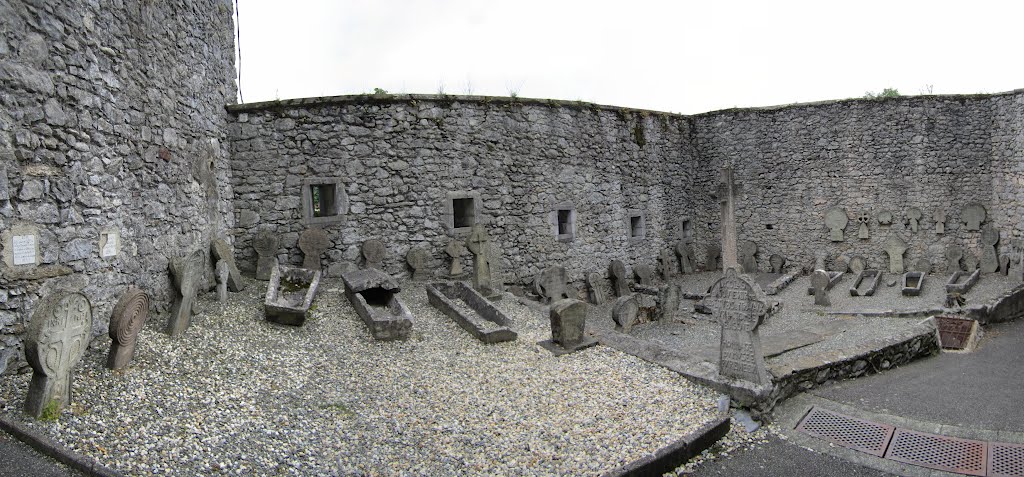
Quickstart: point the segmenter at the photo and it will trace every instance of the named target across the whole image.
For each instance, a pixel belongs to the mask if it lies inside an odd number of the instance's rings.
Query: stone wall
[[[322,263],[336,277],[343,267],[358,264],[362,241],[375,237],[387,246],[386,271],[406,277],[405,256],[410,247],[422,247],[430,254],[429,267],[434,274],[448,268],[443,250],[453,237],[464,241],[466,232],[451,228],[452,198],[473,197],[481,207],[477,215],[501,250],[507,282],[527,284],[544,266],[566,266],[571,279],[581,283],[585,271],[605,272],[611,259],[620,259],[630,265],[641,262],[653,265],[658,252],[667,247],[694,206],[689,195],[693,157],[686,117],[578,103],[504,98],[402,95],[327,98],[232,106],[238,120],[231,125],[233,181],[237,250],[241,268],[253,270],[256,256],[250,242],[259,229],[272,230],[281,237],[280,263],[301,264],[302,256],[296,245],[298,234],[307,228],[302,194],[311,184],[332,182],[348,193],[338,201],[347,204],[343,219],[321,225],[333,242]],[[558,207],[572,208],[576,230],[572,240],[560,240],[550,219]],[[631,238],[630,214],[643,215],[645,237]]]
[[[21,341],[35,303],[41,295],[62,287],[82,290],[93,303],[94,334],[104,334],[113,305],[129,284],[141,286],[152,295],[156,313],[171,305],[167,258],[195,248],[207,250],[211,235],[225,234],[234,221],[229,164],[227,160],[225,104],[235,101],[232,7],[228,0],[100,0],[95,2],[0,0],[0,229],[4,234],[4,255],[11,254],[9,236],[37,232],[40,250],[37,265],[0,265],[0,372],[12,372],[25,367]],[[116,255],[101,259],[101,233],[115,233],[121,237]]]

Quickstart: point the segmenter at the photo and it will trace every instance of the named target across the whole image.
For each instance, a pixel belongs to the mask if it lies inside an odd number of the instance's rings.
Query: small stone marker
[[[491,283],[491,275],[490,264],[491,256],[489,235],[481,224],[474,224],[466,241],[466,246],[474,256],[473,264],[474,262],[473,287],[486,296],[493,295],[493,289]]]
[[[931,263],[928,258],[922,257],[912,262],[911,271],[926,273],[930,273],[931,269]]]
[[[980,226],[984,221],[986,217],[986,209],[981,204],[973,203],[965,206],[961,213],[961,219],[965,226],[965,230],[970,231],[976,231],[980,230]]]
[[[684,274],[693,273],[695,269],[695,263],[693,247],[687,240],[680,240],[675,247],[675,253],[679,261],[680,272]]]
[[[1000,238],[999,230],[995,228],[992,224],[986,224],[981,231],[981,240],[984,245],[982,248],[982,255],[980,265],[982,273],[994,273],[999,269],[998,254],[997,256],[996,246],[999,242]]]
[[[814,292],[814,304],[821,306],[830,306],[830,301],[828,295],[828,288],[830,280],[829,272],[820,269],[814,271],[811,277],[811,281]]]
[[[107,361],[107,368],[115,370],[122,369],[131,361],[137,341],[137,336],[148,318],[149,307],[150,303],[149,296],[141,289],[134,287],[130,287],[116,304],[111,315],[108,330],[112,342]]]
[[[558,266],[551,266],[542,271],[537,277],[537,282],[535,286],[544,303],[549,304],[569,297],[567,291],[567,273],[564,267]]]
[[[277,264],[276,254],[279,248],[280,240],[278,235],[268,230],[264,230],[257,233],[253,241],[253,246],[258,255],[256,273],[256,279],[264,281],[269,280],[272,272],[276,268]]]
[[[204,258],[201,250],[197,250],[184,257],[178,257],[170,259],[169,266],[175,286],[173,295],[174,299],[165,332],[172,337],[180,336],[190,325],[193,308],[201,277],[203,272]]]
[[[318,228],[308,228],[299,236],[298,245],[304,255],[303,268],[316,271],[321,271],[321,256],[331,244],[326,232],[322,229]]]
[[[1000,256],[1000,262],[999,260],[1000,266],[999,271],[1004,275],[1009,275],[1009,271],[1011,260],[1010,256],[1005,254]]]
[[[463,265],[461,257],[467,252],[463,242],[453,239],[448,245],[445,250],[445,253],[451,258],[451,265],[449,275],[452,278],[459,278],[463,276],[464,272]]]
[[[364,259],[365,268],[372,268],[383,271],[383,262],[386,255],[386,248],[383,242],[377,239],[368,239],[362,243],[361,253]]]
[[[844,254],[840,254],[834,262],[834,267],[833,271],[842,273],[846,273],[849,269],[849,257]]]
[[[720,246],[716,244],[709,244],[706,249],[706,256],[705,271],[721,270],[721,264],[722,254]]]
[[[426,263],[428,259],[428,253],[422,248],[414,247],[409,249],[406,255],[406,262],[412,270],[411,278],[415,281],[421,281],[428,278],[426,267]]]
[[[215,267],[217,284],[217,294],[221,312],[223,313],[226,305],[227,297],[228,285],[230,273],[228,265],[225,260],[218,260]]]
[[[783,267],[785,266],[786,260],[784,257],[778,254],[772,254],[769,258],[769,263],[772,268],[772,273],[778,274],[783,272]]]
[[[734,269],[727,269],[724,276],[715,283],[705,301],[721,329],[719,367],[720,375],[744,380],[760,385],[769,383],[757,327],[762,323],[767,308],[766,304],[760,297],[755,284],[748,279],[737,274]]]
[[[11,267],[25,266],[25,267],[38,265],[40,262],[40,234],[36,227],[29,225],[15,225],[10,230],[3,233],[4,240],[3,249],[3,258],[6,264]]]
[[[225,240],[217,238],[211,242],[211,249],[214,260],[223,261],[228,271],[227,288],[233,292],[240,292],[246,287],[236,266],[231,246]]]
[[[654,272],[650,266],[646,264],[637,264],[633,266],[633,272],[637,283],[643,286],[650,286],[653,284]]]
[[[609,272],[613,292],[616,297],[621,297],[630,294],[629,285],[625,265],[618,259],[610,261]]]
[[[39,419],[44,413],[57,417],[63,407],[71,403],[72,370],[84,354],[91,338],[92,318],[91,304],[85,295],[78,293],[62,293],[48,296],[41,300],[32,316],[27,335],[24,342],[26,359],[34,370],[24,408],[26,412]]]
[[[946,271],[949,273],[953,273],[962,270],[960,262],[964,255],[963,248],[957,245],[951,245],[947,247],[945,254],[946,262]]]
[[[491,279],[490,280],[493,295],[489,297],[492,300],[500,299],[505,290],[504,286],[505,280],[504,270],[503,253],[498,243],[491,241],[490,248],[490,256],[489,267]]]
[[[616,331],[629,332],[633,325],[636,321],[639,314],[639,304],[634,296],[628,295],[617,298],[613,307],[612,314],[613,321],[616,323]]]
[[[574,352],[597,344],[597,340],[585,336],[585,322],[587,310],[587,306],[584,302],[572,299],[564,299],[555,302],[550,307],[549,315],[551,323],[552,339],[538,343],[553,353],[557,356]]]
[[[855,256],[850,260],[849,267],[850,271],[855,275],[859,275],[866,267],[866,261],[860,256]]]
[[[666,320],[673,318],[679,310],[680,304],[680,293],[678,285],[668,284],[664,284],[659,287],[658,302],[658,312],[655,319]]]
[[[845,209],[838,207],[833,207],[826,212],[825,217],[825,224],[829,231],[829,237],[832,242],[840,242],[844,241],[844,236],[843,232],[848,223],[849,219]]]
[[[880,225],[891,225],[893,218],[892,212],[887,210],[883,210],[877,215],[877,219]]]
[[[934,210],[935,230],[936,234],[944,234],[945,230],[945,226],[947,219],[946,211],[942,208]]]
[[[675,261],[674,253],[669,250],[662,250],[659,254],[659,265],[658,270],[665,281],[669,280],[676,275],[677,267]]]
[[[586,275],[586,281],[588,289],[589,298],[593,304],[600,305],[604,304],[606,300],[606,294],[604,290],[604,279],[598,272],[591,272]]]
[[[109,258],[116,257],[120,248],[120,240],[119,233],[116,231],[107,230],[100,233],[99,241],[100,255],[101,258]]]
[[[815,261],[813,269],[815,270],[822,269],[822,270],[826,269],[827,252],[823,250],[818,250],[815,254]]]
[[[979,261],[976,255],[970,252],[966,252],[964,258],[964,264],[966,271],[971,272],[976,271],[979,267]]]
[[[907,210],[908,225],[911,231],[916,233],[919,229],[919,224],[922,217],[922,211],[918,208],[914,207]]]
[[[868,212],[864,212],[857,217],[858,224],[859,222],[858,238],[863,239],[869,239],[870,237],[869,229],[868,224],[872,218]]]
[[[756,255],[758,248],[755,242],[748,240],[741,242],[739,249],[740,258],[739,261],[744,273],[757,273],[758,271],[757,263],[755,255]]]
[[[904,267],[903,256],[908,247],[904,241],[896,235],[893,235],[889,237],[885,243],[884,250],[889,257],[890,273],[899,274],[904,273]]]

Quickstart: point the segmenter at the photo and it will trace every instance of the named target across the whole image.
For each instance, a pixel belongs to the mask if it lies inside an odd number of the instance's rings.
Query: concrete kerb
[[[77,454],[66,447],[51,439],[14,420],[4,416],[0,416],[0,429],[35,449],[39,452],[89,476],[102,477],[124,477],[124,475],[106,467],[93,460]]]
[[[601,475],[605,477],[656,477],[672,471],[715,443],[719,440],[730,430],[731,422],[729,416],[721,416],[697,430],[668,445],[652,453],[615,470]]]

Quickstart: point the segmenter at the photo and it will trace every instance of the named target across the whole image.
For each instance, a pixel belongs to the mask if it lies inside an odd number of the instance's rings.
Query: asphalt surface
[[[720,457],[702,465],[689,475],[697,477],[727,476],[734,477],[782,476],[825,477],[886,477],[895,475],[848,462],[836,457],[808,450],[771,435],[768,442],[752,448],[736,451],[728,457]]]
[[[61,464],[50,458],[39,453],[33,449],[5,432],[0,431],[0,476],[21,477],[79,477],[85,475]]]

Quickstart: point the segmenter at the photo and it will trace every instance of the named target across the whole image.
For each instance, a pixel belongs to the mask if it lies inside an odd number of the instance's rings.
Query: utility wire
[[[241,61],[242,55],[241,55],[240,32],[240,19],[238,5],[238,0],[234,0],[235,8],[236,41],[237,59],[236,65],[238,90],[238,98],[240,103],[245,103],[242,95],[241,66]]]

